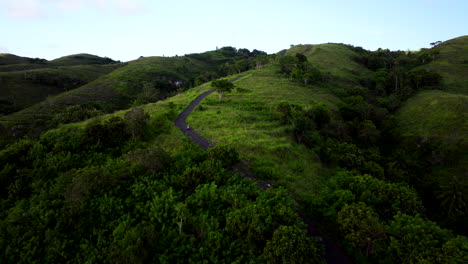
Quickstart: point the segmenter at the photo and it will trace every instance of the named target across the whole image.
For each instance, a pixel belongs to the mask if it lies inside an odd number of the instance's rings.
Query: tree
[[[298,58],[294,56],[288,55],[286,55],[280,59],[280,72],[289,75],[296,67],[299,62]]]
[[[369,256],[370,254],[378,252],[384,248],[384,243],[381,241],[385,239],[385,230],[383,225],[379,221],[378,215],[369,207],[364,202],[360,202],[349,205],[345,205],[338,214],[337,221],[341,230],[345,233],[345,237],[348,242],[356,248],[360,250],[365,256]]]
[[[263,256],[268,263],[321,263],[322,261],[323,249],[317,240],[318,239],[312,239],[305,236],[305,231],[295,226],[281,226],[274,231],[272,239],[268,241],[264,249]]]
[[[331,112],[327,105],[322,103],[320,103],[314,107],[312,111],[313,115],[313,118],[316,124],[318,129],[320,129],[322,128],[329,123],[330,123],[331,117]]]
[[[216,88],[219,96],[219,100],[221,101],[225,93],[228,93],[232,91],[233,88],[234,90],[234,84],[231,82],[227,80],[223,79],[219,80],[216,80],[212,81],[211,86],[214,88]]]
[[[443,42],[441,41],[436,41],[429,44],[433,47],[434,47],[439,45]]]

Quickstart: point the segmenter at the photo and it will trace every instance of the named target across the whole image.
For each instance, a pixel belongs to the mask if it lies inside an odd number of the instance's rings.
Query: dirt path
[[[343,264],[352,263],[350,259],[339,246],[334,243],[317,230],[311,219],[307,218],[303,212],[299,210],[296,211],[300,217],[307,226],[308,236],[313,237],[322,237],[322,242],[325,248],[325,258],[327,263],[334,264]],[[202,148],[205,150],[212,146],[209,141],[196,133],[192,128],[187,129],[186,119],[190,114],[202,100],[217,90],[213,89],[202,94],[192,101],[189,105],[177,118],[174,123],[181,131],[185,135],[190,137]],[[242,164],[233,166],[233,170],[234,170],[255,181],[259,184],[259,187],[263,189],[272,188],[272,186],[264,181],[255,177],[243,168]],[[230,82],[234,82],[245,76],[241,76],[230,80]]]

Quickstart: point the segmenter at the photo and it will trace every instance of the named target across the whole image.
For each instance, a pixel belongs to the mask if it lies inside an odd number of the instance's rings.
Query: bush
[[[225,168],[229,168],[238,163],[239,163],[239,155],[235,149],[231,147],[223,145],[218,145],[208,150],[208,158],[211,159],[220,161],[223,167]]]
[[[274,231],[272,239],[268,241],[263,251],[263,257],[267,263],[289,263],[293,264],[312,263],[322,263],[323,255],[324,251],[322,246],[317,239],[307,238],[304,231],[295,226],[281,226]]]
[[[149,119],[149,115],[145,113],[144,113],[143,109],[139,108],[133,108],[133,109],[129,111],[125,114],[126,132],[131,135],[133,139],[141,138],[145,133],[145,129],[147,124],[148,124]]]
[[[118,117],[113,117],[102,124],[98,121],[88,124],[85,129],[85,133],[87,141],[87,146],[94,146],[98,148],[111,148],[120,146],[121,144],[129,139],[131,135],[128,133],[125,122],[122,118]]]

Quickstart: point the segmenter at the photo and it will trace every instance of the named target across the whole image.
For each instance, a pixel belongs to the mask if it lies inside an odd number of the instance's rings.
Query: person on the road
[[[187,124],[186,130],[190,130],[190,126]]]

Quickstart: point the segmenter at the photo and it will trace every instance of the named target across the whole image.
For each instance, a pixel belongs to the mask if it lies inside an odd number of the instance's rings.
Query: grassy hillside
[[[318,190],[322,180],[320,161],[314,152],[299,144],[295,143],[289,131],[290,127],[281,124],[277,117],[276,105],[285,100],[308,108],[317,103],[325,103],[333,109],[339,99],[330,94],[327,90],[319,87],[306,87],[277,76],[277,67],[273,65],[264,69],[248,72],[246,76],[236,82],[237,91],[229,94],[220,103],[216,93],[209,96],[201,104],[189,117],[187,123],[194,127],[197,132],[217,144],[228,144],[236,147],[242,158],[256,175],[278,182],[303,198],[309,197]]]
[[[444,88],[449,91],[468,95],[468,36],[464,36],[446,41],[434,48],[434,49],[439,51],[440,53],[436,55],[436,59],[426,66],[428,69],[433,70],[442,75],[443,79]]]
[[[294,55],[297,53],[303,53],[308,59],[308,60],[316,65],[321,69],[328,72],[333,76],[339,78],[344,78],[348,81],[360,76],[364,76],[369,73],[369,70],[362,65],[354,61],[353,57],[358,56],[355,52],[351,50],[349,46],[343,44],[327,43],[329,44],[309,45],[297,45],[286,51],[284,55]]]
[[[78,65],[83,65],[104,64],[108,64],[114,62],[112,59],[105,57],[101,57],[94,55],[82,53],[83,54],[77,54],[66,56],[50,61],[49,63],[53,65],[69,66]]]
[[[441,138],[455,142],[461,140],[467,142],[468,130],[468,96],[459,94],[454,94],[441,91],[424,91],[416,95],[408,100],[399,111],[397,117],[399,125],[398,129],[402,136],[412,137]]]
[[[6,114],[20,110],[42,101],[49,97],[74,89],[95,80],[101,76],[109,73],[121,66],[120,64],[102,65],[86,65],[68,66],[52,67],[46,64],[44,69],[28,70],[5,72],[0,72],[0,108],[0,113]]]

